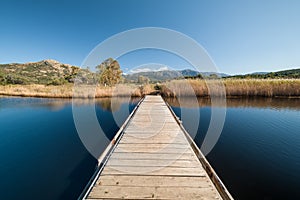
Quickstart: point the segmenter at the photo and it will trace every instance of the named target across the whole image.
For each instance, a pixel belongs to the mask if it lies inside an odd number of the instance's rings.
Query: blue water
[[[50,99],[28,98],[12,98],[2,97],[0,100],[0,199],[76,199],[80,194],[94,172],[97,162],[87,151],[81,142],[75,127],[72,114],[72,103],[70,100]],[[103,128],[107,137],[112,138],[119,128],[114,120],[112,114],[116,112],[123,113],[129,113],[134,107],[136,102],[127,103],[121,101],[115,111],[110,108],[110,99],[104,99],[98,100],[96,106],[97,116],[100,122],[105,125]],[[125,121],[127,114],[119,114],[120,121]],[[93,106],[86,102],[79,102],[79,105],[89,106]],[[100,148],[104,149],[108,142],[104,141]]]
[[[227,110],[225,122],[220,138],[212,151],[207,156],[208,160],[235,199],[292,199],[290,200],[300,199],[300,99],[261,99],[231,99],[227,100]],[[196,107],[179,107],[174,100],[168,100],[176,114],[180,116],[183,111],[192,114],[195,112],[200,112],[200,121],[196,121],[192,118],[183,122],[184,127],[189,131],[191,135],[197,135],[194,139],[200,148],[209,125],[211,114],[210,104],[204,100],[199,99],[200,106]],[[193,128],[197,124],[200,126],[196,133],[193,133]]]
[[[95,169],[97,162],[87,151],[80,140],[73,121],[71,100],[57,99],[23,98],[16,98],[1,97],[0,103],[0,199],[75,199],[79,196]],[[256,98],[252,99],[227,99],[227,110],[225,122],[221,136],[213,150],[208,154],[207,158],[228,189],[235,199],[300,199],[300,99],[277,99]],[[211,112],[209,100],[199,98],[199,104],[195,107],[189,106],[189,99],[181,108],[174,98],[168,101],[177,115],[180,116],[183,110],[191,114],[200,113],[200,121],[193,119],[183,121],[184,126],[195,138],[196,143],[201,146],[210,122]],[[116,107],[112,108],[110,104],[110,99],[97,100],[96,111],[99,123],[104,131],[107,138],[111,139],[119,128],[112,115],[117,113],[120,121],[124,121],[130,111],[134,108],[136,101],[127,103],[121,99]],[[79,101],[77,105],[85,107],[95,106],[88,101]],[[104,149],[107,145],[108,141],[104,141],[99,148]],[[194,129],[194,125],[199,125],[199,129]]]

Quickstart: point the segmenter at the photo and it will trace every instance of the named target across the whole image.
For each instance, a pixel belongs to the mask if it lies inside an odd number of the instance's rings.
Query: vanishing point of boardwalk
[[[86,193],[84,198],[89,199],[230,199],[232,198],[221,182],[212,170],[209,177],[207,170],[211,167],[203,165],[203,159],[207,162],[201,153],[195,151],[195,147],[187,136],[185,131],[180,124],[164,101],[161,96],[146,96],[131,116],[124,128],[121,135],[117,141],[114,141],[114,146],[111,151],[104,159],[103,164],[90,188]]]

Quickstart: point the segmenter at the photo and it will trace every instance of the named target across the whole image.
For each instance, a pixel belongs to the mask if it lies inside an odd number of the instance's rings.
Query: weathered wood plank
[[[185,137],[179,132],[173,132],[173,134],[168,133],[166,132],[164,133],[160,132],[160,134],[152,134],[148,132],[149,133],[141,133],[145,135],[130,133],[129,133],[123,136],[122,140],[130,140],[137,139],[144,140],[146,142],[145,140],[153,139],[160,140],[165,140],[169,139],[170,141],[176,139],[181,140],[186,142],[187,141]],[[144,137],[148,135],[152,135],[150,137],[146,138]]]
[[[151,136],[150,139],[146,140],[146,141],[142,139],[138,138],[131,138],[132,142],[128,141],[130,140],[125,140],[119,143],[121,144],[145,144],[143,145],[152,144],[186,144],[184,143],[186,142],[181,139],[175,139],[177,138],[171,139],[151,139]]]
[[[150,144],[139,144],[125,143],[120,143],[117,147],[117,148],[130,149],[130,148],[137,149],[155,149],[159,150],[163,148],[167,148],[184,149],[188,149],[191,147],[187,144],[189,143],[177,144],[172,143],[170,144]]]
[[[169,129],[156,127],[148,127],[152,129],[147,131],[146,131],[141,128],[137,126],[136,127],[137,131],[130,130],[126,130],[125,133],[130,135],[144,137],[144,135],[150,135],[154,136],[159,135],[165,136],[163,135],[172,136],[174,137],[180,134],[183,134],[181,130],[176,128]]]
[[[134,134],[127,134],[126,137],[138,140],[145,140],[142,142],[145,143],[149,143],[145,141],[146,140],[159,140],[159,142],[162,141],[169,139],[171,139],[167,141],[171,141],[177,139],[183,142],[184,141],[186,140],[181,140],[180,136],[176,136],[176,135],[173,136],[169,134],[159,134],[161,135],[155,134],[142,134],[138,135]],[[127,141],[126,143],[128,143]],[[140,143],[142,143],[141,141]],[[150,143],[152,142],[148,142]]]
[[[176,154],[180,154],[185,153],[190,151],[190,149],[188,148],[171,148],[167,147],[159,149],[155,148],[139,148],[131,147],[133,148],[127,147],[129,148],[117,148],[113,151],[116,152],[125,152],[132,153],[136,152],[143,153],[159,153],[159,154],[163,153]]]
[[[113,159],[122,159],[145,160],[184,160],[197,159],[196,155],[192,154],[191,152],[179,154],[173,154],[163,153],[157,154],[159,153],[137,153],[119,152],[121,153],[116,152],[112,154],[110,158]]]
[[[179,199],[190,199],[188,200],[196,199],[201,200],[216,199],[220,199],[219,195],[216,192],[213,188],[209,187],[202,188],[186,187],[158,187],[160,186],[152,187],[142,187],[136,186],[138,187],[126,186],[122,187],[114,186],[103,186],[101,187],[97,187],[97,190],[93,190],[90,194],[91,198],[110,198],[133,199],[174,199],[172,200]]]
[[[162,166],[169,167],[192,167],[194,168],[199,167],[197,168],[201,167],[200,163],[195,160],[156,160],[154,163],[153,160],[141,160],[123,159],[110,159],[107,164],[107,166],[130,166],[145,167],[143,166],[149,167],[153,166],[164,167]]]
[[[164,187],[192,187],[196,188],[201,187],[212,187],[209,180],[207,180],[207,177],[175,177],[169,176],[171,177],[165,176],[129,176],[123,175],[125,176],[103,176],[96,182],[95,187],[101,187],[102,185],[111,186],[133,186],[153,187],[157,186]]]
[[[135,134],[142,134],[153,133],[155,132],[156,134],[160,133],[167,132],[171,134],[174,132],[179,133],[181,133],[181,131],[178,127],[174,127],[170,126],[171,127],[161,126],[147,126],[147,124],[140,125],[136,124],[132,126],[127,128],[126,131],[126,133]],[[149,130],[145,130],[145,128],[151,129]]]
[[[179,167],[165,166],[161,167],[155,166],[145,166],[141,167],[137,166],[106,166],[103,171],[101,175],[151,175],[172,176],[196,176],[194,177],[201,176],[207,176],[204,170],[205,169],[189,167],[191,168],[185,167]]]

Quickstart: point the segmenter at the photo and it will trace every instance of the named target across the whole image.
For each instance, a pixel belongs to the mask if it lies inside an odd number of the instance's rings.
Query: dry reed
[[[161,87],[161,94],[166,97],[183,96],[208,96],[213,95],[217,96],[224,95],[222,91],[223,86],[225,86],[226,96],[259,96],[266,97],[285,96],[287,97],[300,96],[300,79],[228,79],[222,80],[222,79],[218,81],[214,80],[175,80],[164,83]],[[210,87],[210,92],[208,89],[208,84]]]
[[[31,84],[33,85],[10,85],[0,86],[0,95],[16,96],[31,97],[36,97],[59,98],[92,98],[94,97],[99,98],[117,96],[129,96],[138,97],[143,96],[145,91],[140,87],[136,85],[132,84],[123,84],[117,85],[113,87],[96,86],[86,85],[81,85],[74,87],[74,84],[69,84],[57,86],[50,86]]]
[[[201,96],[199,97],[215,95],[216,96],[225,95],[222,91],[222,86],[225,86],[226,96],[254,96],[273,97],[278,96],[291,97],[300,96],[300,79],[226,79],[221,81],[211,80],[172,80],[159,85],[159,91],[162,95],[167,97],[184,96]],[[97,97],[95,98],[118,96],[129,96],[140,97],[144,95],[156,93],[154,86],[150,84],[142,86],[131,84],[120,84],[113,87],[95,86],[84,85],[75,87],[71,84],[65,84],[67,85],[56,86],[34,85],[12,85],[0,86],[0,95],[22,96],[33,97],[71,98],[73,97],[80,98],[90,98]]]

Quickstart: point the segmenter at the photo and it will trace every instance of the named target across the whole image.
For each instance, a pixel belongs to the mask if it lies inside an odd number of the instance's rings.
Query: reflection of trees
[[[66,107],[67,106],[72,106],[72,102],[74,106],[87,106],[85,105],[91,106],[95,105],[100,107],[101,109],[114,112],[115,111],[119,110],[122,104],[126,103],[131,103],[133,104],[138,102],[140,98],[133,98],[135,97],[130,98],[120,97],[108,98],[86,99],[82,99],[78,98],[71,100],[73,99],[53,98],[34,98],[14,97],[0,96],[0,109],[3,108],[7,108],[11,107],[16,108],[25,108],[29,107],[36,108],[45,108],[51,110],[60,110]]]
[[[119,110],[122,104],[133,103],[137,103],[139,99],[140,98],[132,98],[134,97],[127,99],[129,98],[121,97],[117,97],[113,98],[106,98],[96,99],[95,104],[100,107],[104,110],[111,111],[111,112],[115,112]]]
[[[300,98],[272,98],[257,97],[253,98],[230,98],[226,99],[227,107],[249,107],[266,108],[283,109],[281,108],[296,109],[300,109]],[[182,98],[182,96],[179,101],[177,98],[165,98],[165,100],[171,105],[169,106],[178,107],[185,107],[189,108],[196,107],[207,107],[211,106],[211,102],[210,98],[204,97],[200,98],[202,97],[197,98],[198,102],[198,105],[195,105],[194,102],[195,99],[190,97],[186,97]],[[222,103],[218,104],[218,100],[215,106],[222,106]]]
[[[6,108],[11,108],[9,107],[18,108],[29,108],[27,107],[36,108],[46,108],[50,110],[58,110],[62,109],[66,106],[72,104],[72,100],[70,99],[63,99],[49,98],[45,98],[17,97],[0,96],[0,101],[3,101],[4,101],[4,105],[0,102],[0,107],[2,106]]]
[[[101,100],[96,102],[95,104],[104,110],[110,111],[114,111],[112,110],[111,99],[112,98],[107,98],[105,99],[101,99]]]

